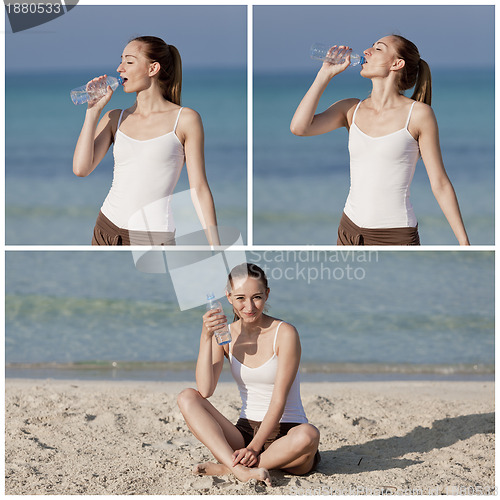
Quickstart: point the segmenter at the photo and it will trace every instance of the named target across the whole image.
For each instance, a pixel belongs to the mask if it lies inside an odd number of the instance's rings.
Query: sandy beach
[[[191,435],[176,405],[176,393],[193,384],[165,382],[99,382],[7,379],[5,402],[5,446],[6,494],[154,494],[158,495],[199,494],[250,494],[308,495],[404,493],[445,494],[490,492],[494,489],[494,435],[494,382],[432,382],[302,383],[302,399],[309,419],[321,432],[320,449],[323,459],[315,472],[303,477],[295,477],[279,471],[272,471],[273,488],[252,482],[242,483],[231,477],[204,477],[191,474],[193,464],[212,459],[211,453]],[[235,384],[221,383],[210,401],[229,418],[236,421],[239,408],[239,397]]]

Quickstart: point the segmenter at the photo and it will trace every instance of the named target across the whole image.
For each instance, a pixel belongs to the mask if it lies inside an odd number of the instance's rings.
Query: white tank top
[[[174,232],[175,226],[170,205],[172,195],[179,178],[185,159],[184,148],[175,133],[182,108],[180,108],[173,130],[168,133],[152,139],[144,140],[136,140],[123,133],[119,128],[122,119],[123,109],[120,116],[113,146],[114,164],[113,180],[111,188],[101,208],[102,213],[118,227],[129,230]]]
[[[405,127],[395,132],[379,137],[370,137],[358,128],[355,122],[356,113],[362,101],[359,102],[354,112],[349,134],[350,170],[351,181],[349,194],[344,209],[345,214],[356,224],[363,228],[383,228],[416,227],[417,221],[410,200],[410,186],[420,153],[418,143],[408,131],[408,126],[415,101],[412,103]]]
[[[242,403],[240,418],[244,418],[260,422],[264,419],[270,404],[278,366],[278,357],[276,353],[276,343],[279,327],[284,322],[280,322],[277,327],[273,347],[273,356],[263,364],[256,368],[250,368],[242,364],[233,356],[231,346],[229,350],[229,360],[232,374],[238,386]],[[299,371],[297,374],[291,387],[288,395],[284,411],[280,422],[308,423],[302,404],[300,394],[300,382]]]

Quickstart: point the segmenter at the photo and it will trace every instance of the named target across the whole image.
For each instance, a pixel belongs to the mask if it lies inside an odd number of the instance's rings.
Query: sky
[[[34,28],[13,33],[6,17],[6,71],[71,71],[90,68],[102,68],[111,73],[119,64],[122,51],[130,38],[140,35],[151,35],[158,36],[179,49],[184,67],[245,67],[247,56],[247,7],[242,5],[230,6],[206,6],[202,5],[180,6],[125,6],[121,5],[109,6],[78,5],[58,18]]]
[[[310,59],[309,50],[314,42],[349,45],[358,54],[386,34],[396,33],[406,37],[416,44],[422,58],[428,62],[433,70],[437,66],[494,66],[494,6],[480,6],[388,5],[384,6],[370,5],[293,6],[255,6],[253,15],[254,33],[254,70],[310,69],[317,66],[317,62]]]
[[[389,33],[398,33],[412,40],[418,46],[421,56],[432,66],[494,66],[494,6],[448,5],[322,5],[318,6],[290,5],[253,5],[253,63],[255,71],[311,69],[316,63],[309,58],[309,48],[315,42],[348,44],[357,52],[361,52],[379,38]],[[241,67],[246,65],[247,43],[247,5],[185,5],[127,6],[83,5],[79,4],[61,17],[40,26],[13,34],[8,23],[6,29],[6,72],[26,69],[30,71],[75,70],[82,68],[108,68],[117,66],[123,48],[131,37],[145,34],[159,36],[180,49],[184,67]]]

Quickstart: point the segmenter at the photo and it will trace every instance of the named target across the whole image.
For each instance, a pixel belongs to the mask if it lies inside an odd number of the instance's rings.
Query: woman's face
[[[250,277],[245,277],[233,279],[233,285],[231,293],[227,293],[227,298],[232,305],[236,313],[243,322],[250,323],[255,323],[261,318],[269,293],[269,289],[266,289],[261,280]]]
[[[364,53],[366,60],[362,67],[361,75],[370,78],[373,76],[387,76],[394,66],[395,61],[399,60],[396,50],[394,37],[388,36],[380,39],[373,44],[373,46],[365,50]]]
[[[124,80],[123,88],[125,92],[135,92],[149,87],[151,83],[149,75],[150,64],[143,52],[143,42],[131,41],[124,49],[121,58],[121,62],[116,70]]]

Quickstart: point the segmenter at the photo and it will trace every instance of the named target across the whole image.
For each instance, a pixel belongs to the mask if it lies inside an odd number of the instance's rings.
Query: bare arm
[[[349,56],[343,64],[333,64],[326,62],[323,64],[310,88],[299,105],[292,119],[290,128],[293,135],[306,136],[310,136],[323,134],[341,127],[347,127],[347,112],[351,107],[359,101],[356,99],[346,99],[335,103],[322,113],[316,114],[317,108],[321,97],[326,88],[334,76],[345,70],[349,66],[350,60]]]
[[[270,405],[258,431],[247,447],[241,450],[236,450],[233,456],[234,464],[238,463],[247,453],[249,449],[254,455],[256,461],[256,457],[264,445],[266,440],[279,422],[283,414],[288,394],[296,376],[299,367],[301,352],[300,342],[297,330],[291,324],[283,323],[280,328],[277,345],[278,361],[278,368]],[[255,462],[247,463],[243,465],[253,465]]]
[[[418,140],[421,154],[430,182],[432,191],[438,203],[450,225],[460,245],[469,245],[469,242],[462,218],[456,194],[446,172],[442,158],[439,140],[439,135],[437,122],[432,108],[420,102],[415,108],[414,118],[418,135]]]
[[[104,157],[110,146],[113,140],[112,125],[112,119],[116,119],[117,110],[111,111],[105,114],[103,118],[99,121],[100,115],[104,107],[109,101],[113,93],[112,89],[108,85],[108,91],[106,95],[97,102],[90,102],[87,109],[83,126],[75,148],[73,160],[73,171],[75,175],[82,177],[88,176],[96,167]],[[89,85],[105,77],[105,76],[92,80]]]
[[[223,346],[218,345],[213,334],[213,327],[226,322],[226,318],[220,311],[210,310],[203,317],[203,324],[200,341],[200,345],[196,368],[196,379],[198,390],[202,397],[209,398],[215,390],[223,367],[224,359],[224,350]],[[206,327],[209,325],[210,329]]]
[[[210,245],[220,245],[217,227],[217,221],[216,217],[215,206],[206,175],[204,153],[204,134],[203,125],[200,116],[194,111],[186,107],[183,111],[182,127],[179,132],[183,136],[187,170],[193,203]]]

